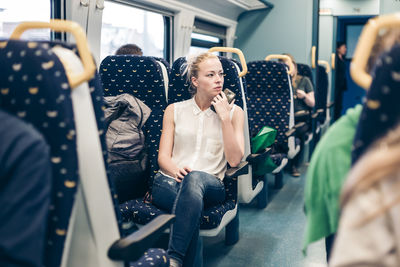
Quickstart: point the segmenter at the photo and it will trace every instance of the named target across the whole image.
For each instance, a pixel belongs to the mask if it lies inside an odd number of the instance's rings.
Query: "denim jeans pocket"
[[[157,207],[167,212],[171,212],[173,205],[179,189],[181,184],[172,178],[163,175],[158,173],[154,178],[152,190],[153,204]]]

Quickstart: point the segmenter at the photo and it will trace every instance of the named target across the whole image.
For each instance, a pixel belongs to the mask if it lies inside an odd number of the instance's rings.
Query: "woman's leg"
[[[199,220],[204,206],[204,201],[206,201],[207,205],[223,202],[225,198],[225,191],[223,182],[214,176],[201,171],[193,171],[184,177],[182,184],[175,201],[173,211],[176,216],[175,222],[172,227],[168,251],[169,256],[182,264],[185,256],[188,252],[189,245],[193,238],[198,239]],[[192,251],[188,254],[195,255]],[[195,246],[191,246],[191,248],[195,248]]]

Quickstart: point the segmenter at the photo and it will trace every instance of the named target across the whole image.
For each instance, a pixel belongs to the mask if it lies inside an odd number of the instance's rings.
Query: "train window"
[[[143,50],[143,55],[161,57],[167,58],[166,53],[168,49],[166,39],[168,35],[165,25],[166,22],[169,18],[161,14],[154,12],[134,7],[126,4],[109,1],[105,1],[103,15],[101,41],[101,59],[102,59],[109,55],[114,54],[119,47],[126,44],[131,43],[138,45]]]
[[[1,0],[0,5],[0,39],[4,39],[9,38],[14,29],[20,22],[25,21],[49,21],[51,17],[51,0],[17,0],[19,1],[11,0]],[[39,29],[37,30],[26,31],[22,36],[23,39],[50,40],[50,29]]]
[[[191,46],[189,52],[190,54],[194,53],[198,53],[205,52],[210,48],[216,46],[224,46],[225,43],[226,29],[225,27],[213,24],[199,19],[195,19],[193,32],[191,36]]]

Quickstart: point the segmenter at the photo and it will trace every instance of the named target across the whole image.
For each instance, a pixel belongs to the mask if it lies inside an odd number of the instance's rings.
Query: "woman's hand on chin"
[[[234,99],[230,105],[224,92],[221,92],[221,93],[214,97],[211,103],[215,110],[221,120],[221,121],[228,120],[229,120],[230,116],[230,112],[232,109],[235,101]]]

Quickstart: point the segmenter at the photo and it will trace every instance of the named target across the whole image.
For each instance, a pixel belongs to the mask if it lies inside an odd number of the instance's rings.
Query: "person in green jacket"
[[[307,218],[303,252],[305,254],[309,244],[324,238],[326,242],[327,260],[329,257],[334,235],[338,229],[340,198],[341,189],[348,172],[351,167],[351,150],[356,129],[362,109],[362,105],[358,105],[353,108],[348,110],[345,116],[343,116],[329,128],[316,147],[311,159],[307,173],[305,189],[305,210]]]

